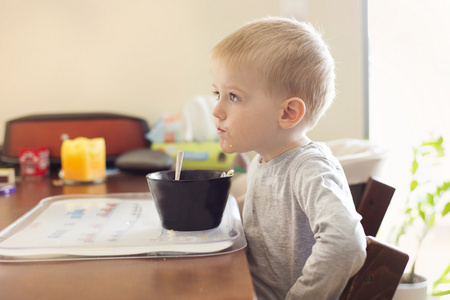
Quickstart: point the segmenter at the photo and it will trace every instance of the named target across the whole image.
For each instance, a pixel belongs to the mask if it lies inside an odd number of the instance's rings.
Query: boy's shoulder
[[[329,147],[325,143],[319,142],[311,142],[304,146],[297,148],[293,149],[293,151],[290,151],[290,159],[294,159],[302,161],[306,161],[314,158],[328,160],[333,160],[334,158]]]
[[[310,171],[314,173],[317,172],[322,172],[330,168],[334,170],[340,169],[342,168],[339,162],[333,155],[329,147],[325,143],[319,142],[312,142],[307,145],[295,149],[289,153],[288,157],[286,157],[285,161],[288,162],[291,168],[296,170],[296,172],[307,169],[311,169]]]
[[[258,155],[254,157],[251,165],[251,169],[257,169],[264,170],[267,174],[271,174],[275,175],[281,172],[295,176],[298,172],[304,172],[306,169],[308,174],[322,173],[323,172],[331,169],[335,170],[341,168],[340,164],[332,154],[330,148],[325,143],[319,142],[310,142],[310,143],[301,147],[292,149],[280,155],[267,163],[261,163]]]

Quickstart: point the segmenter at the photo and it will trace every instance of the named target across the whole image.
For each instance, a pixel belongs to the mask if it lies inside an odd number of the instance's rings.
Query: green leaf
[[[445,206],[442,212],[442,216],[443,216],[447,215],[450,211],[450,202],[448,202]]]
[[[450,182],[443,182],[443,183],[436,187],[436,192],[434,193],[438,196],[442,196],[440,195],[446,192],[450,189]]]
[[[442,136],[440,137],[436,140],[435,147],[438,156],[441,157],[445,155],[445,153],[443,145],[443,138]]]
[[[434,212],[430,217],[428,223],[428,228],[429,228],[433,227],[435,222],[436,216],[436,215]]]
[[[437,157],[441,157],[445,155],[445,150],[443,146],[443,137],[441,136],[435,139],[431,139],[428,141],[424,141],[420,147],[419,146],[420,150],[422,156],[425,156],[433,154],[433,156]],[[431,150],[434,150],[432,154]]]
[[[450,188],[450,182],[444,182],[438,187],[439,193],[438,195],[440,195],[444,192],[447,192]]]
[[[424,222],[426,218],[425,213],[423,210],[419,209],[418,213],[419,215],[423,220]]]
[[[427,203],[431,205],[434,205],[434,195],[429,193],[427,195]]]
[[[444,291],[434,292],[430,295],[435,296],[441,296],[448,295],[450,294],[450,290],[448,290]]]
[[[419,166],[419,165],[416,159],[414,159],[412,163],[411,172],[413,175],[416,174],[417,170]]]
[[[412,191],[418,186],[418,182],[416,180],[412,180],[414,181],[411,181],[410,187],[410,191]]]
[[[431,295],[435,296],[439,296],[446,295],[450,294],[450,290],[445,290],[441,291],[437,288],[441,285],[445,285],[449,283],[450,283],[450,276],[449,278],[450,270],[450,265],[447,266],[447,267],[437,280],[432,284],[432,291]]]

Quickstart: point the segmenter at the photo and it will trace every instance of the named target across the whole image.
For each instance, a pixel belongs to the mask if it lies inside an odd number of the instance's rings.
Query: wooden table
[[[244,249],[237,252],[212,256],[177,258],[148,258],[95,260],[0,263],[0,299],[14,300],[35,299],[66,299],[106,299],[111,300],[122,299],[256,299]],[[0,231],[33,207],[43,198],[54,195],[84,193],[97,194],[135,192],[149,192],[145,176],[119,173],[108,177],[107,183],[93,185],[71,186],[54,186],[50,178],[17,181],[17,191],[9,196],[0,196]]]

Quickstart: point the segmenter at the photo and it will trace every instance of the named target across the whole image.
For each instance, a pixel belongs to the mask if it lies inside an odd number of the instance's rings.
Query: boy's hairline
[[[276,96],[289,97],[288,93],[276,88],[276,85],[270,83],[270,82],[263,74],[262,68],[258,64],[249,62],[240,62],[226,59],[219,57],[211,57],[210,62],[210,70],[216,62],[236,72],[243,72],[250,73],[254,76],[258,76],[261,81],[261,87],[264,92],[271,96]]]

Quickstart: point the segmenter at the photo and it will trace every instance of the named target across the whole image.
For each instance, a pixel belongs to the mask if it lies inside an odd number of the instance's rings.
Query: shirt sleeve
[[[354,275],[363,265],[366,254],[366,238],[360,222],[361,216],[356,212],[348,185],[342,170],[336,168],[328,161],[321,158],[316,161],[309,160],[301,169],[298,175],[301,179],[294,186],[299,204],[309,218],[310,226],[314,235],[315,243],[303,269],[302,274],[291,288],[285,299],[338,299],[350,277]]]

